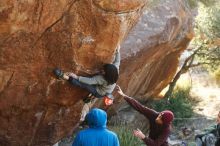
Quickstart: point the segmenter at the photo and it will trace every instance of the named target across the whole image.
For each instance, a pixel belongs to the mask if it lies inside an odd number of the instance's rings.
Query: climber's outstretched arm
[[[117,68],[118,69],[119,69],[120,63],[120,58],[121,60],[120,53],[120,45],[118,45],[115,56],[114,60],[112,64],[114,64]]]

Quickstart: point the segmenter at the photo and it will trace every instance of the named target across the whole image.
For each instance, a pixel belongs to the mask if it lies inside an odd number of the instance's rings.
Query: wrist
[[[124,94],[120,96],[123,98],[127,98],[128,96]]]
[[[68,76],[64,74],[62,78],[65,80],[69,80],[69,76]]]

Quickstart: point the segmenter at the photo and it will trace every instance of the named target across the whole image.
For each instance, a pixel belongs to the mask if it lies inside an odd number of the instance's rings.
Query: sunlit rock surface
[[[159,0],[151,7],[146,9],[136,25],[129,33],[122,45],[122,64],[120,70],[120,79],[118,83],[128,96],[132,96],[136,98],[148,98],[155,95],[159,94],[161,90],[167,86],[174,76],[179,63],[179,57],[181,53],[185,50],[193,36],[192,23],[192,17],[190,9],[185,1],[179,0],[174,1],[174,0]],[[123,99],[117,98],[114,105],[109,109],[109,114],[112,115],[118,113],[117,117],[124,118],[125,121],[129,119],[129,115],[127,118],[125,115],[126,111],[119,113],[128,106]]]
[[[92,0],[61,0],[47,1],[25,0],[19,1],[9,0],[5,0],[0,2],[0,124],[0,145],[8,146],[12,145],[31,146],[45,146],[54,144],[61,138],[70,133],[78,123],[83,105],[80,99],[88,93],[78,88],[73,88],[66,82],[57,79],[53,76],[52,71],[55,67],[59,67],[66,71],[73,71],[80,75],[90,75],[99,71],[104,63],[110,63],[113,58],[116,46],[122,42],[121,52],[122,58],[122,62],[120,70],[120,79],[118,83],[123,88],[125,92],[131,96],[148,96],[159,93],[169,82],[172,78],[178,65],[178,59],[180,54],[186,47],[192,36],[192,26],[191,15],[188,8],[183,0],[162,0],[149,8],[141,15],[145,8],[147,0],[112,1]],[[116,98],[113,108],[119,109],[121,99]],[[128,35],[129,30],[137,23],[138,23]],[[137,20],[141,16],[141,20]]]

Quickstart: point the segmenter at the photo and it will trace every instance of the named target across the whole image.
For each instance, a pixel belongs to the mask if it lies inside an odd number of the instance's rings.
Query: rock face
[[[19,1],[5,0],[0,3],[0,124],[0,145],[9,146],[19,145],[24,146],[45,146],[54,144],[61,138],[71,132],[78,123],[83,105],[81,98],[88,93],[82,89],[71,87],[67,82],[56,79],[51,72],[55,67],[59,67],[66,71],[73,71],[80,75],[90,75],[98,72],[104,63],[110,63],[113,58],[116,47],[119,43],[123,42],[121,51],[122,57],[122,62],[120,70],[120,79],[118,82],[127,93],[132,96],[137,96],[142,95],[149,96],[159,93],[168,83],[172,78],[178,65],[178,59],[180,54],[186,47],[192,36],[191,19],[190,13],[183,0],[162,0],[153,8],[144,12],[143,15],[138,23],[125,39],[129,31],[137,22],[143,11],[147,1],[143,0],[127,0],[119,1],[113,0],[109,1],[99,0],[56,0],[50,1],[38,0],[25,0]],[[113,107],[117,109],[121,104],[117,104]],[[116,99],[116,103],[121,101],[121,99]]]
[[[178,1],[170,0],[157,0],[150,8],[146,9],[136,25],[129,33],[122,45],[122,64],[120,68],[120,76],[119,83],[120,85],[127,95],[132,96],[138,98],[148,98],[151,96],[157,95],[161,90],[167,86],[174,76],[176,72],[179,62],[179,58],[181,54],[187,47],[190,41],[193,37],[192,18],[191,12],[186,1],[176,0]],[[121,111],[124,108],[126,108],[127,104],[124,104],[124,100],[117,98],[115,102],[118,103],[111,108],[109,113]]]

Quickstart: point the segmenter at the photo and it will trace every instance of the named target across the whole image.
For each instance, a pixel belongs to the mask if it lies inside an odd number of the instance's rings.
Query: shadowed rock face
[[[62,137],[68,134],[77,125],[83,105],[81,98],[87,94],[84,90],[72,87],[66,82],[55,79],[51,72],[55,67],[59,67],[66,71],[73,71],[80,75],[86,75],[97,73],[101,68],[104,63],[110,63],[113,58],[116,46],[123,41],[121,52],[122,56],[122,62],[120,70],[120,80],[117,82],[125,89],[126,93],[132,96],[156,94],[164,88],[172,78],[178,65],[178,59],[180,54],[186,47],[191,38],[191,17],[186,6],[182,0],[161,0],[158,5],[150,10],[145,12],[138,23],[125,39],[130,29],[135,24],[142,13],[146,0],[113,1],[91,0],[56,0],[50,1],[38,0],[25,0],[19,1],[5,0],[0,3],[0,124],[0,145],[19,145],[26,146],[30,145],[41,146],[52,145]],[[113,107],[117,109],[122,104],[117,104]],[[120,102],[121,98],[115,100]]]

